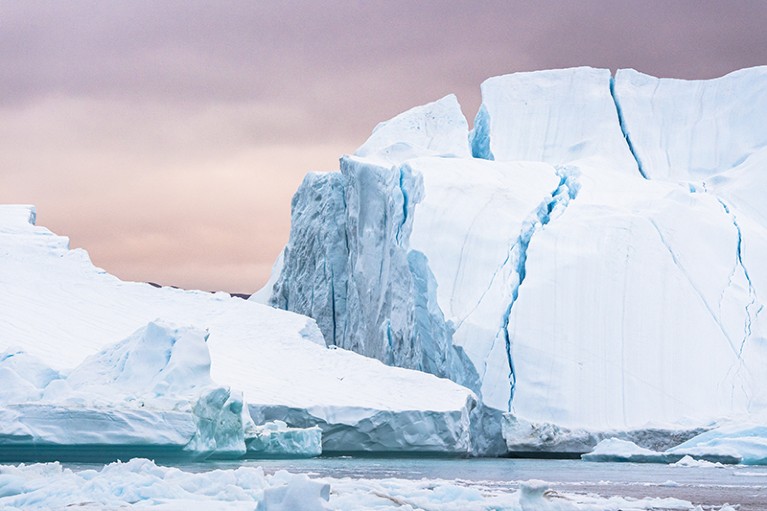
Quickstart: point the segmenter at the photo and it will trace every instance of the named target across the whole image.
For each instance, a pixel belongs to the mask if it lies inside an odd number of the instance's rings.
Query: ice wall
[[[766,289],[767,213],[763,205],[765,151],[760,146],[764,131],[755,120],[764,116],[764,69],[745,70],[712,82],[664,82],[631,72],[577,68],[489,78],[482,86],[483,99],[470,139],[474,158],[466,157],[458,131],[460,111],[446,100],[409,111],[381,125],[356,155],[341,158],[341,172],[333,178],[343,190],[343,209],[333,208],[334,220],[315,220],[301,212],[313,210],[309,198],[326,187],[304,183],[294,202],[294,230],[288,249],[310,263],[309,287],[292,286],[285,307],[307,302],[310,288],[314,297],[332,294],[346,313],[323,304],[310,313],[322,324],[335,326],[331,342],[387,362],[446,376],[477,391],[488,409],[509,412],[507,420],[533,425],[528,428],[506,428],[508,449],[585,449],[604,434],[622,432],[660,444],[723,417],[747,414],[767,407],[767,357],[761,291]],[[476,439],[492,437],[498,430],[485,427],[499,416],[475,413]],[[726,128],[758,131],[736,141],[731,137],[707,137]],[[583,441],[560,441],[546,431],[584,431]],[[715,127],[689,124],[700,112],[724,119]],[[313,257],[345,270],[329,282]],[[673,99],[691,89],[706,91],[703,103]],[[688,172],[670,176],[653,151]],[[451,140],[455,150],[440,148],[436,156],[428,140]],[[749,100],[757,112],[740,116],[734,106]],[[713,162],[707,167],[689,160],[700,144],[710,146],[695,158]],[[541,433],[536,443],[514,436],[523,430]],[[318,195],[340,207],[340,191]],[[283,269],[280,280],[289,281],[301,273]],[[705,135],[676,140],[684,129]],[[750,92],[744,96],[720,94],[725,89]],[[431,137],[421,136],[428,123]],[[342,222],[345,243],[339,243]],[[345,279],[345,292],[336,286]]]
[[[306,176],[292,200],[291,209],[291,230],[289,243],[281,255],[282,265],[278,278],[272,286],[272,293],[268,301],[270,305],[316,318],[325,339],[329,344],[337,344],[336,339],[343,337],[346,314],[346,288],[348,279],[346,269],[348,242],[346,230],[344,178],[338,173],[320,173],[312,172]]]

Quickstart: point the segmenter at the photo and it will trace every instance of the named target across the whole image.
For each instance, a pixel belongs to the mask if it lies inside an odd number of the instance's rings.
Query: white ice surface
[[[266,476],[261,468],[242,467],[235,470],[218,470],[196,473],[157,466],[148,460],[134,459],[127,463],[115,463],[98,470],[73,471],[55,463],[24,466],[0,466],[0,510],[68,509],[99,510],[127,507],[131,509],[196,510],[320,511],[390,511],[408,509],[438,509],[442,511],[485,511],[489,510],[522,511],[631,511],[659,509],[693,511],[694,507],[690,502],[669,498],[632,499],[619,497],[603,498],[597,496],[562,493],[551,490],[547,483],[539,481],[523,482],[518,491],[505,491],[490,487],[468,487],[453,481],[424,479],[416,481],[397,479],[370,480],[362,479],[315,479],[282,471]]]
[[[510,396],[509,371],[503,327],[503,320],[520,279],[516,270],[520,256],[520,240],[538,219],[536,212],[553,200],[552,195],[559,185],[560,179],[553,167],[545,163],[525,162],[494,162],[483,160],[421,158],[409,161],[406,165],[423,180],[422,201],[416,205],[409,248],[424,254],[437,283],[436,300],[445,318],[453,326],[452,342],[463,348],[474,365],[481,381],[480,387],[484,403],[498,409],[507,409]]]
[[[240,392],[216,385],[210,377],[211,362],[206,342],[207,333],[191,327],[179,327],[155,320],[126,339],[91,356],[67,374],[56,373],[30,354],[14,351],[0,356],[0,375],[27,375],[25,383],[35,391],[13,392],[19,378],[10,378],[10,385],[0,399],[0,445],[22,453],[25,445],[32,453],[40,446],[89,446],[97,451],[108,446],[115,452],[130,445],[135,453],[153,449],[156,455],[206,457],[239,457],[244,455],[295,456],[315,456],[321,454],[321,432],[319,428],[297,429],[274,423],[258,426],[254,425]]]
[[[762,314],[756,284],[748,269],[760,264],[744,265],[738,255],[739,247],[760,248],[747,238],[742,241],[731,217],[713,195],[688,192],[684,187],[588,168],[580,168],[578,197],[570,202],[564,213],[533,236],[527,252],[526,277],[508,324],[513,356],[517,370],[513,412],[527,420],[603,430],[643,427],[648,421],[664,424],[690,423],[703,425],[715,419],[746,413],[765,406],[765,343],[761,333]]]
[[[306,419],[336,427],[335,445],[344,449],[466,451],[468,444],[468,414],[474,399],[468,391],[451,382],[417,372],[390,367],[348,351],[327,349],[315,322],[303,316],[274,309],[219,293],[215,294],[166,288],[157,289],[147,284],[124,282],[92,265],[85,250],[68,250],[68,240],[29,223],[35,211],[27,206],[1,206],[0,217],[0,350],[17,345],[55,369],[71,368],[99,350],[122,339],[158,317],[180,325],[193,325],[209,332],[208,345],[212,359],[211,376],[217,383],[241,390],[253,413],[270,406],[302,411]],[[392,429],[370,428],[383,420],[391,424]],[[357,430],[362,423],[364,432],[357,437],[343,435]],[[346,446],[343,438],[354,441]]]
[[[585,461],[615,461],[671,463],[675,466],[688,467],[724,467],[719,461],[726,463],[741,463],[745,465],[767,465],[767,428],[764,421],[733,420],[729,423],[722,425],[700,434],[676,446],[662,452],[641,448],[632,442],[613,438],[601,440],[591,452],[582,456]]]

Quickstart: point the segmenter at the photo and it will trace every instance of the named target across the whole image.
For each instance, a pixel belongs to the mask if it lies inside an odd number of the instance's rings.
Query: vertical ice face
[[[738,166],[753,154],[767,147],[767,131],[763,128],[767,115],[767,66],[735,71],[718,79],[693,81],[673,79],[660,79],[629,69],[621,69],[616,73],[614,91],[622,112],[624,127],[637,156],[649,178],[673,181],[702,181],[711,176]]]
[[[282,254],[282,269],[272,289],[270,304],[278,308],[289,310],[315,318],[326,342],[330,344],[337,344],[337,339],[342,337],[346,311],[346,292],[347,280],[346,267],[348,251],[346,229],[346,205],[344,195],[344,178],[339,172],[327,173],[312,172],[307,175],[295,195],[292,202],[290,241]]]
[[[498,160],[519,160],[547,162],[553,165],[561,165],[586,160],[598,160],[618,172],[637,173],[638,169],[621,131],[616,106],[611,93],[611,75],[608,69],[578,68],[520,73],[490,78],[481,85],[482,104],[476,118],[471,140],[474,157]]]
[[[387,362],[448,377],[479,392],[489,414],[477,413],[481,439],[491,439],[499,411],[511,411],[541,437],[536,442],[557,444],[555,431],[608,431],[646,428],[648,422],[679,423],[690,418],[697,427],[715,418],[767,408],[767,353],[761,291],[767,289],[767,203],[761,199],[767,185],[765,132],[756,120],[764,110],[763,67],[705,83],[658,80],[622,70],[614,80],[608,70],[578,68],[494,77],[482,85],[483,100],[470,140],[473,156],[469,158],[461,113],[453,97],[413,109],[381,125],[354,156],[343,157],[333,190],[308,178],[294,202],[294,228],[285,256],[301,254],[280,277],[290,291],[279,306],[308,313],[317,319],[330,342]],[[749,128],[738,141],[721,134],[731,124],[736,135]],[[752,102],[758,113],[742,112],[742,101]],[[725,120],[706,124],[707,115]],[[332,280],[324,268],[334,267]]]
[[[475,372],[461,350],[453,347],[451,326],[447,324],[436,298],[437,282],[424,255],[409,249],[416,207],[423,198],[422,176],[408,165],[383,166],[376,162],[354,157],[344,157],[341,162],[342,173],[346,180],[346,223],[348,244],[346,321],[342,340],[338,341],[338,345],[376,358],[389,364],[421,370],[452,379],[476,390],[478,382]]]
[[[432,155],[443,161],[469,156],[468,127],[455,96],[450,95],[438,101],[412,109],[378,125],[369,139],[353,155],[341,158],[341,173],[309,174],[293,198],[291,237],[283,255],[283,267],[271,298],[272,305],[315,317],[327,342],[382,360],[388,364],[421,370],[453,379],[474,389],[480,387],[473,367],[461,350],[452,345],[452,328],[445,320],[436,298],[437,283],[423,254],[409,249],[415,207],[423,197],[421,175],[402,162],[414,156]]]

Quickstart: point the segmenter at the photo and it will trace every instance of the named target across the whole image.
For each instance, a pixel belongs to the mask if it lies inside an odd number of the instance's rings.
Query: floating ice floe
[[[669,450],[668,453],[687,455],[697,458],[710,459],[719,456],[730,456],[739,458],[741,463],[747,465],[767,465],[767,426],[765,422],[759,423],[744,421],[724,425],[701,434]]]
[[[616,461],[673,463],[678,466],[718,466],[722,464],[767,465],[767,426],[762,422],[744,421],[732,421],[696,435],[688,440],[661,452],[642,448],[629,441],[613,438],[603,440],[590,452],[581,457],[587,461]]]
[[[319,456],[322,452],[322,430],[316,426],[308,428],[296,428],[288,427],[284,421],[273,421],[261,426],[254,426],[246,431],[247,455],[261,458],[268,457],[308,457]]]
[[[605,498],[554,491],[549,484],[539,481],[523,482],[517,491],[462,486],[453,481],[385,479],[381,480],[314,478],[281,471],[271,475],[265,474],[262,468],[243,467],[233,470],[217,470],[195,473],[159,466],[146,459],[135,459],[125,463],[114,463],[97,470],[73,470],[64,468],[58,463],[11,466],[0,466],[0,510],[68,509],[99,510],[129,506],[133,508],[204,510],[211,509],[261,511],[390,511],[408,509],[437,509],[443,511],[632,511],[659,509],[693,511],[698,509],[689,502],[671,498],[652,498],[636,499],[617,497]]]

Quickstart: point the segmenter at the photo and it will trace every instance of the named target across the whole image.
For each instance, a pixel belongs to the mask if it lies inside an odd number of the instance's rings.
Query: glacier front
[[[761,198],[767,189],[767,132],[760,120],[767,116],[767,67],[742,70],[712,81],[659,80],[634,71],[581,68],[515,74],[488,79],[482,86],[482,102],[471,132],[454,95],[411,110],[379,125],[355,154],[341,157],[340,172],[308,175],[293,198],[291,234],[269,287],[253,298],[315,318],[328,343],[390,363],[447,377],[477,392],[483,404],[471,415],[477,452],[588,452],[598,441],[615,436],[655,450],[666,450],[730,417],[747,417],[767,408],[767,345],[761,296],[767,289],[767,211]]]

